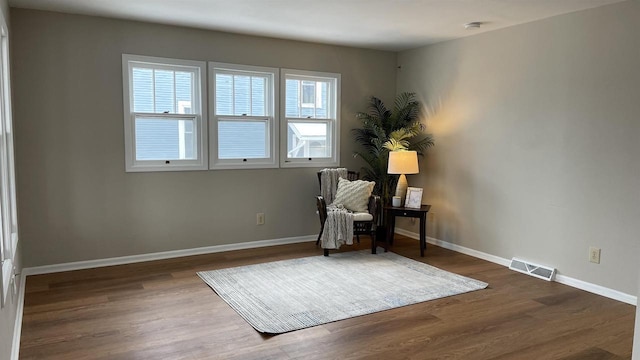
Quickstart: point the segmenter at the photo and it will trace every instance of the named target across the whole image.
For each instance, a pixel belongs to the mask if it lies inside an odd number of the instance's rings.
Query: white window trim
[[[206,62],[156,57],[122,54],[123,82],[124,125],[125,139],[125,166],[126,172],[171,171],[207,170],[208,166],[207,135],[207,111],[205,98],[206,90]],[[197,160],[179,160],[171,159],[170,162],[163,160],[136,160],[135,151],[135,116],[142,116],[163,117],[163,114],[134,113],[131,101],[132,85],[132,64],[143,64],[152,64],[155,69],[167,69],[174,70],[183,67],[190,71],[195,70],[194,85],[199,92],[193,99],[193,106],[194,114],[169,114],[170,117],[195,119],[196,142]]]
[[[213,170],[224,169],[248,169],[271,168],[278,168],[279,160],[278,146],[279,142],[279,108],[277,98],[279,94],[279,82],[280,70],[276,68],[246,65],[233,64],[216,62],[209,62],[208,65],[209,74],[208,78],[209,84],[209,101],[211,105],[209,109],[209,152],[210,164],[209,168]],[[225,73],[234,72],[240,72],[264,74],[269,75],[271,83],[268,87],[267,106],[270,115],[264,116],[241,116],[219,115],[215,115],[216,107],[216,83],[215,78],[218,68]],[[268,158],[229,159],[218,159],[218,121],[226,119],[242,119],[268,122],[268,137],[267,146]]]
[[[12,283],[15,290],[15,257],[17,250],[18,237],[17,214],[15,187],[15,166],[14,161],[12,119],[10,85],[9,58],[9,32],[3,15],[0,11],[0,24],[1,38],[0,45],[2,49],[1,67],[0,100],[0,111],[2,111],[2,118],[0,122],[0,148],[1,180],[0,184],[2,201],[0,202],[1,212],[0,251],[0,285],[1,289],[0,303],[1,307],[5,306]]]
[[[340,154],[340,110],[341,74],[334,73],[288,69],[281,69],[280,86],[280,105],[282,117],[280,123],[280,135],[283,140],[280,146],[280,168],[307,167],[332,167],[339,166]],[[287,78],[301,80],[329,80],[334,83],[335,90],[330,93],[329,101],[335,103],[335,106],[329,106],[330,115],[328,119],[292,118],[286,118],[286,82]],[[332,147],[332,156],[327,158],[300,158],[288,159],[287,154],[288,141],[287,137],[288,125],[289,120],[296,120],[326,123],[330,124],[328,131],[328,140],[330,140]]]

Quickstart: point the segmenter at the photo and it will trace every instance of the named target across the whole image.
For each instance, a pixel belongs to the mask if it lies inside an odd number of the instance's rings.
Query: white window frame
[[[14,151],[9,71],[9,33],[4,17],[0,12],[0,29],[1,33],[0,46],[0,110],[1,114],[0,119],[0,207],[1,211],[0,252],[0,271],[1,293],[0,306],[4,308],[12,285],[15,292],[15,256],[17,251],[18,235],[17,214],[15,180]]]
[[[209,62],[208,66],[209,74],[209,101],[210,105],[209,124],[209,147],[210,169],[247,169],[270,168],[278,168],[279,160],[278,152],[279,134],[278,128],[279,110],[277,98],[279,94],[279,80],[280,70],[276,68],[213,62]],[[216,115],[216,77],[217,73],[267,76],[268,80],[266,106],[268,114],[264,116],[234,115]],[[267,132],[266,147],[267,157],[263,158],[231,159],[218,159],[218,122],[230,120],[267,122]]]
[[[207,114],[205,97],[206,91],[206,62],[156,57],[122,54],[123,82],[124,119],[125,141],[125,162],[126,172],[169,171],[207,170],[208,166],[207,135]],[[132,97],[133,93],[132,72],[134,66],[175,71],[186,71],[194,73],[194,92],[192,109],[194,114],[156,113],[134,113]],[[195,121],[196,140],[196,159],[136,160],[135,127],[135,120],[137,116],[161,119],[182,119]]]
[[[303,167],[330,167],[339,166],[340,152],[340,110],[341,74],[334,73],[289,69],[281,69],[280,104],[282,117],[280,127],[280,134],[282,141],[280,145],[280,167],[284,168]],[[321,81],[328,81],[330,85],[328,98],[329,104],[328,110],[330,115],[325,119],[309,117],[301,118],[290,118],[286,116],[286,79]],[[306,122],[327,124],[328,129],[327,136],[327,146],[331,146],[331,157],[317,158],[287,158],[288,146],[288,124],[290,121],[297,122]],[[302,85],[301,83],[300,96],[301,107],[302,105]]]

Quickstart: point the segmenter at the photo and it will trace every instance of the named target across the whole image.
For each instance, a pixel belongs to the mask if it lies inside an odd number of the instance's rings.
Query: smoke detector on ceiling
[[[464,25],[465,29],[469,30],[473,30],[481,28],[482,22],[470,22],[465,24]]]

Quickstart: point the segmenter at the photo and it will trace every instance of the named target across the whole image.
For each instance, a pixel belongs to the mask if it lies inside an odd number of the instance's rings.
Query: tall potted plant
[[[425,126],[420,122],[420,104],[415,98],[415,93],[403,92],[396,97],[393,109],[389,110],[379,98],[371,96],[367,112],[360,112],[355,115],[362,122],[362,127],[352,130],[356,143],[362,146],[362,150],[354,152],[354,156],[363,159],[368,166],[361,169],[363,179],[376,182],[374,193],[381,196],[384,206],[389,204],[398,179],[397,175],[387,174],[388,156],[389,151],[404,149],[417,151],[420,156],[425,150],[434,144],[432,135],[424,133]]]

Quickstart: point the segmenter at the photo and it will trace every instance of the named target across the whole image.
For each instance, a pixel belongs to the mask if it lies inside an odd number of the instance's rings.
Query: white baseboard
[[[563,284],[586,291],[632,305],[637,306],[637,296],[630,295],[619,291],[560,274],[556,274],[554,281]],[[478,258],[504,266],[508,267],[510,264],[510,260],[465,247],[438,239],[427,237],[426,239],[428,243]],[[419,234],[402,229],[396,228],[395,233],[419,240]]]
[[[318,235],[303,236],[275,239],[255,241],[232,244],[217,245],[197,248],[170,251],[136,255],[92,260],[24,268],[22,271],[23,276],[43,274],[85,269],[126,264],[165,259],[221,252],[253,248],[256,248],[312,241],[316,241]]]
[[[633,305],[637,305],[637,296],[633,296],[619,291],[577,279],[564,275],[556,274],[554,281],[583,290],[600,295],[623,302]]]
[[[11,349],[11,353],[10,360],[18,360],[19,358],[20,343],[21,333],[23,314],[24,304],[25,290],[26,280],[26,276],[23,272],[20,276],[20,285],[18,291],[16,315],[12,345]]]

